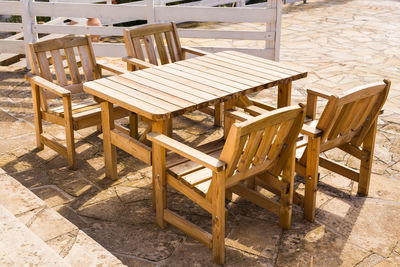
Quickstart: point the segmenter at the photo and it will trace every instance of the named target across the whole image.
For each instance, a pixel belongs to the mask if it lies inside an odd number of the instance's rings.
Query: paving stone
[[[11,264],[8,266],[70,266],[63,259],[27,228],[6,209],[0,205],[0,241],[0,260],[1,264]]]
[[[232,247],[239,250],[255,255],[264,257],[272,262],[277,251],[277,248],[279,243],[280,235],[282,231],[278,224],[275,222],[270,222],[260,221],[248,218],[243,217],[239,218],[232,230],[229,234],[225,240],[226,246]],[[228,220],[230,219],[228,216]]]
[[[353,266],[369,254],[368,251],[361,248],[348,242],[346,238],[336,234],[327,229],[323,225],[316,223],[311,223],[296,220],[291,229],[283,232],[283,234],[280,242],[278,254],[275,266],[291,266],[294,264],[299,264],[299,266],[310,266],[312,261],[315,266]]]
[[[64,259],[69,262],[73,266],[98,266],[102,265],[109,266],[125,266],[109,252],[92,239],[87,236],[83,231],[79,231],[77,235],[76,239],[73,245]]]
[[[18,219],[26,225],[28,226],[28,228],[44,241],[48,241],[77,229],[77,227],[53,210],[49,208],[45,208],[43,209],[37,209],[18,216]]]
[[[16,215],[28,212],[28,211],[40,208],[44,206],[44,202],[37,198],[35,194],[30,191],[25,189],[20,183],[15,180],[10,176],[6,174],[0,174],[0,205],[2,205],[13,213],[13,215]]]
[[[400,211],[400,204],[396,202],[358,197],[352,197],[352,199],[341,199],[337,198],[330,200],[327,204],[322,207],[317,215],[317,220],[344,237],[351,243],[355,244],[365,249],[386,257],[390,254],[391,248],[395,246],[400,237],[400,230],[398,225],[393,223],[392,218],[397,218]]]
[[[136,225],[121,224],[109,222],[102,222],[94,222],[86,231],[87,234],[96,240],[107,249],[112,252],[117,252],[121,254],[126,254],[152,261],[159,261],[168,258],[181,243],[184,238],[184,234],[178,234],[170,230],[170,227],[163,229],[159,228],[155,223],[151,223]]]
[[[73,199],[70,197],[65,193],[53,185],[49,185],[51,186],[45,186],[37,188],[33,188],[32,191],[34,193],[38,196],[43,200],[44,200],[49,207],[53,207],[65,204],[71,201]]]

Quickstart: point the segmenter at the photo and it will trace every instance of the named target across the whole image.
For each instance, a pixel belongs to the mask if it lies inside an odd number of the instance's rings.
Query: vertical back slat
[[[184,58],[182,52],[182,50],[179,37],[176,26],[176,24],[172,22],[171,23],[173,30],[173,32],[172,32],[175,45],[178,55],[178,60],[183,60]]]
[[[145,59],[145,58],[141,43],[139,38],[133,38],[132,41],[135,53],[136,58],[137,58],[144,61]]]
[[[366,110],[371,99],[371,97],[367,97],[360,100],[355,108],[354,113],[353,111],[353,116],[351,116],[351,119],[348,124],[349,130],[353,131],[355,129],[354,127],[358,122],[363,115]]]
[[[232,125],[227,138],[223,149],[220,156],[220,160],[221,160],[227,163],[226,172],[227,177],[232,175],[236,169],[238,161],[242,153],[245,144],[247,140],[247,135],[242,137],[240,134],[240,129],[236,125]]]
[[[155,51],[155,49],[152,37],[150,36],[145,36],[144,38],[147,55],[150,63],[155,64],[153,65],[158,65],[157,57]]]
[[[161,33],[156,33],[155,32],[154,37],[158,52],[161,63],[162,64],[167,64],[169,63],[169,59],[165,47],[164,41],[162,36]]]
[[[286,138],[290,131],[292,127],[294,121],[292,120],[287,120],[289,121],[284,121],[280,126],[277,133],[274,141],[268,153],[268,158],[273,161],[278,156],[282,149],[285,144]]]
[[[359,129],[365,121],[366,119],[369,115],[374,106],[378,104],[377,102],[379,98],[379,96],[378,94],[373,96],[368,99],[368,104],[362,111],[362,115],[357,122],[356,120],[355,122],[352,126],[352,129],[357,130],[355,129]]]
[[[331,122],[334,125],[331,130],[328,136],[328,140],[330,140],[336,138],[341,132],[344,127],[345,127],[349,120],[349,116],[352,110],[355,103],[354,102],[350,102],[350,103],[343,105],[338,116],[337,116],[336,120]]]
[[[338,108],[338,98],[335,96],[330,96],[330,97],[326,106],[316,126],[316,128],[317,128],[323,131],[323,134],[321,138],[321,142],[325,141],[331,130],[333,126],[333,123],[338,115],[338,112],[336,112]]]
[[[93,70],[94,74],[94,78],[97,79],[101,78],[100,70],[97,65],[95,56],[91,39],[89,35],[86,35],[87,43],[88,41],[87,47],[89,59],[89,61]]]
[[[272,144],[273,139],[274,139],[278,129],[279,125],[280,124],[277,124],[272,126],[265,129],[263,137],[259,147],[254,158],[253,163],[255,165],[262,163],[265,160],[268,153]]]
[[[64,69],[63,60],[61,56],[60,50],[56,49],[58,50],[52,50],[50,51],[52,58],[54,68],[57,79],[60,86],[66,86],[68,83],[65,71]]]
[[[251,133],[248,140],[247,144],[243,152],[239,162],[238,168],[239,172],[242,172],[249,168],[251,163],[252,163],[253,159],[261,141],[263,132],[264,132],[264,129],[257,131]]]
[[[132,39],[130,36],[129,31],[130,30],[126,29],[124,31],[124,41],[128,57],[134,57],[134,49]]]
[[[90,81],[94,80],[95,76],[94,75],[94,70],[90,61],[89,51],[88,50],[87,46],[78,46],[78,50],[80,58],[86,81]]]
[[[66,58],[68,65],[69,71],[71,78],[73,84],[78,84],[82,82],[81,79],[78,66],[76,61],[74,49],[72,48],[66,48],[65,50]]]
[[[170,32],[164,32],[167,44],[170,57],[172,62],[174,62],[178,61],[178,56],[179,56],[174,45],[172,33]]]
[[[53,80],[52,75],[50,71],[50,68],[46,53],[47,52],[40,52],[38,53],[37,54],[38,59],[41,75],[41,76],[47,80],[52,82]]]

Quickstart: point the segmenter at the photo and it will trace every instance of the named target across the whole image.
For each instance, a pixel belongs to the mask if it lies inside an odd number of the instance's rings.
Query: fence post
[[[146,0],[147,8],[147,12],[146,10],[147,16],[147,24],[150,24],[155,22],[155,13],[154,4],[154,0]]]
[[[35,24],[35,17],[32,17],[31,14],[30,8],[31,2],[34,0],[20,0],[21,7],[22,13],[22,18],[23,30],[25,50],[27,68],[30,69],[30,64],[28,59],[27,44],[31,42],[33,43],[37,41],[37,34],[33,32],[33,24]]]
[[[280,46],[281,28],[281,24],[282,6],[282,2],[281,0],[277,0],[276,7],[276,15],[275,34],[275,38],[274,55],[274,59],[275,61],[279,61],[280,59]]]

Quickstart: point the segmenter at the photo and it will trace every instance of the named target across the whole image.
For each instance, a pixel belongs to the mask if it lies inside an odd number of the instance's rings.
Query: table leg
[[[233,119],[229,117],[224,115],[224,138],[226,139],[227,137],[232,124],[235,122],[234,119]],[[224,111],[226,110],[233,109],[234,107],[234,101],[232,100],[228,100],[223,104],[224,110]],[[225,112],[224,113],[225,115]]]
[[[101,111],[102,123],[103,137],[104,151],[105,165],[105,169],[106,177],[116,180],[118,176],[117,173],[117,167],[116,148],[111,142],[111,130],[114,129],[113,110],[113,104],[106,101],[102,101],[101,104]]]
[[[152,147],[152,159],[153,197],[153,206],[155,206],[156,212],[156,220],[158,225],[162,228],[166,228],[166,223],[163,218],[164,218],[164,210],[166,207],[166,170],[165,168],[166,152],[165,148],[153,142]],[[158,132],[167,135],[169,127],[169,120],[165,120],[161,121],[154,121],[152,124],[152,131]]]
[[[278,87],[278,105],[277,103],[278,108],[289,106],[291,103],[291,96],[292,82],[290,81],[288,82],[283,84],[279,84]]]

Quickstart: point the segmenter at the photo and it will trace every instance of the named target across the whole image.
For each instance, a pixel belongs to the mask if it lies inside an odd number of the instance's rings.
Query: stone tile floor
[[[278,226],[276,216],[240,199],[230,204],[226,235],[226,265],[237,266],[361,266],[400,266],[400,71],[400,1],[388,0],[373,1],[361,0],[309,0],[307,4],[290,4],[283,7],[281,47],[281,60],[296,63],[306,67],[310,70],[308,78],[294,82],[293,102],[305,102],[306,88],[315,87],[337,92],[352,86],[386,78],[392,80],[392,87],[385,109],[385,113],[380,117],[370,194],[367,198],[355,196],[357,184],[322,169],[318,193],[318,207],[315,224],[302,219],[302,212],[295,206],[292,230],[282,231]],[[67,170],[65,160],[49,149],[35,151],[35,142],[30,88],[23,78],[26,70],[16,67],[0,67],[0,168],[20,182],[129,266],[200,265],[212,265],[210,250],[172,226],[162,230],[157,227],[151,205],[151,168],[123,152],[118,150],[119,179],[115,181],[105,180],[101,134],[93,128],[80,131],[76,134],[79,156],[78,171]],[[193,113],[175,120],[175,138],[197,145],[221,134],[221,130],[212,126],[212,119],[199,113]],[[174,210],[208,229],[212,223],[208,214],[172,190],[169,205]],[[338,151],[330,151],[327,156],[351,167],[356,165],[354,159]],[[255,96],[267,102],[275,102],[276,93],[273,89]],[[59,140],[63,140],[63,130],[47,124],[46,130]],[[249,27],[262,29],[263,25],[243,24],[238,26],[219,25],[223,27]],[[77,237],[65,236],[72,239]]]

